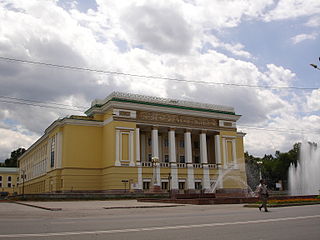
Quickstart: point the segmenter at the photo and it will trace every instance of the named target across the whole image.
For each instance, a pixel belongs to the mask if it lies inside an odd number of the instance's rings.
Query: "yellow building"
[[[11,195],[15,192],[17,191],[17,184],[18,172],[18,168],[6,167],[0,167],[0,189],[1,195]]]
[[[57,120],[46,129],[44,135],[36,142],[19,158],[20,177],[19,188],[22,193],[22,184],[25,193],[68,192],[97,192],[114,193],[128,191],[134,191],[138,192],[162,189],[164,191],[170,190],[176,192],[180,191],[194,192],[202,190],[210,192],[216,187],[232,191],[246,189],[246,178],[244,162],[243,138],[245,134],[237,132],[236,121],[241,117],[235,113],[232,107],[131,94],[115,92],[102,100],[94,100],[90,108],[85,112],[86,116],[73,116]],[[218,181],[218,176],[225,176]]]

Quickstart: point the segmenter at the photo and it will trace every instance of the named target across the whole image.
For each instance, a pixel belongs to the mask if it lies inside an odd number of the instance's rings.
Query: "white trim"
[[[113,109],[113,115],[117,117],[124,118],[135,119],[136,117],[136,111],[124,109]],[[129,116],[121,115],[120,116],[120,112],[124,112],[129,113]]]
[[[129,130],[127,131],[136,130],[134,128],[120,127],[115,127],[115,129],[120,130]]]
[[[104,126],[112,122],[113,121],[113,117],[111,117],[109,118],[104,120],[103,122],[103,126]]]
[[[237,136],[223,135],[221,135],[221,137],[226,138],[236,138]]]
[[[120,130],[116,130],[116,157],[115,166],[121,166],[120,159],[120,148],[121,150],[120,145]]]
[[[219,120],[219,127],[230,128],[236,128],[236,123],[235,121],[231,121]],[[226,124],[231,124],[231,126],[225,125]]]

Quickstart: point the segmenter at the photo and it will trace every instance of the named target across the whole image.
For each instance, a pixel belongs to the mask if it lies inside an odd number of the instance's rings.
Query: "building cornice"
[[[230,114],[219,113],[217,112],[195,111],[191,109],[177,108],[169,108],[160,106],[148,105],[136,103],[122,102],[110,100],[109,102],[98,108],[92,109],[91,110],[90,114],[102,114],[108,110],[108,109],[115,108],[119,108],[129,110],[137,110],[158,112],[175,114],[179,114],[192,116],[199,117],[205,117],[218,119],[225,120],[230,120],[237,121],[241,116],[242,115]],[[85,113],[88,114],[88,112]]]
[[[184,110],[188,110],[202,112],[216,113],[220,114],[229,115],[235,115],[234,108],[225,106],[203,103],[186,101],[174,99],[170,99],[133,94],[122,93],[118,92],[114,92],[106,98],[102,100],[97,99],[93,101],[90,108],[85,112],[89,117],[95,113],[101,112],[105,105],[112,101],[115,102],[120,102],[133,104],[138,105],[146,105],[154,107],[170,108]]]

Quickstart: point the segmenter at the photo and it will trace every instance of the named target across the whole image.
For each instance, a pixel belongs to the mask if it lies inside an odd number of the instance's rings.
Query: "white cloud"
[[[319,27],[320,25],[320,16],[316,15],[316,16],[311,17],[305,25],[309,27]]]
[[[27,135],[24,133],[16,130],[6,129],[0,127],[0,137],[1,135],[0,142],[0,160],[4,161],[5,159],[10,157],[10,153],[20,147],[22,147],[26,148],[36,141],[39,136],[37,135]]]
[[[310,34],[300,34],[295,36],[291,38],[291,41],[295,44],[297,44],[303,41],[308,40],[315,40],[317,38],[318,34],[316,33],[312,33]]]
[[[320,2],[317,0],[281,0],[277,3],[276,7],[269,11],[265,13],[264,18],[264,20],[269,21],[279,20],[286,19],[290,19],[305,16],[310,16],[314,14],[319,14],[320,12]]]
[[[313,112],[318,111],[320,111],[320,89],[316,89],[318,90],[313,90],[311,94],[307,96],[307,108],[308,110]]]

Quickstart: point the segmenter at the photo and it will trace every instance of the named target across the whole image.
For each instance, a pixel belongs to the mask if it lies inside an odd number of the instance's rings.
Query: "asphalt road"
[[[47,239],[70,240],[75,239],[80,240],[96,239],[128,239],[132,240],[155,239],[180,239],[184,240],[193,239],[235,239],[240,240],[257,239],[297,239],[320,240],[320,205],[277,208],[272,208],[269,213],[261,212],[257,209],[245,208],[240,205],[214,205],[198,206],[190,205],[162,208],[136,208],[104,209],[111,202],[77,202],[59,203],[62,211],[52,211],[14,204],[0,202],[0,240],[5,239]],[[135,202],[128,202],[123,208]],[[57,207],[54,202],[51,207]]]

